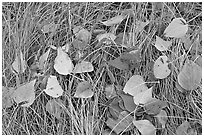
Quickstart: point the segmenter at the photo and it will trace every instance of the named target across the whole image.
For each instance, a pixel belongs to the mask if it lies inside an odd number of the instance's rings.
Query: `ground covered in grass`
[[[12,101],[8,108],[7,103],[2,109],[2,134],[23,135],[21,134],[44,135],[50,134],[55,135],[63,134],[64,135],[86,135],[115,134],[132,135],[143,134],[139,128],[132,124],[133,119],[141,120],[146,119],[150,121],[156,129],[156,135],[173,135],[178,134],[178,127],[183,123],[187,121],[189,125],[183,134],[202,134],[202,85],[192,90],[185,90],[178,84],[177,79],[179,73],[182,69],[183,65],[186,60],[191,60],[201,66],[199,59],[202,63],[202,3],[183,3],[179,2],[173,3],[160,3],[146,2],[142,3],[112,2],[96,2],[79,3],[75,2],[67,3],[13,3],[4,2],[2,6],[2,80],[3,87],[9,90],[32,80],[36,78],[35,91],[35,100],[29,107],[22,107],[22,103],[18,104]],[[132,113],[125,102],[123,90],[127,82],[133,75],[138,75],[142,76],[148,88],[153,87],[152,92],[153,97],[167,103],[162,109],[167,114],[164,128],[158,121],[155,116],[147,113],[143,106],[137,106]],[[47,59],[45,68],[39,70],[39,59],[43,53],[45,53],[50,46],[61,47],[68,44],[68,54],[74,65],[83,60],[89,61],[93,65],[94,71],[76,74],[60,75],[54,68],[54,61],[57,55],[56,50],[51,49]],[[64,92],[62,96],[53,99],[61,102],[59,115],[54,115],[46,109],[46,103],[54,98],[42,92],[46,85],[45,79],[51,75],[56,76],[58,81]],[[168,38],[164,37],[164,30],[174,18],[183,18],[188,25],[188,30],[185,36],[181,38]],[[168,56],[170,62],[168,66],[172,73],[165,78],[161,79],[155,78],[152,67],[157,58],[162,55]],[[78,98],[74,97],[78,84],[83,81],[88,81],[91,85],[93,96],[88,98]],[[22,73],[16,73],[11,66],[20,50],[26,62],[26,70]],[[154,46],[156,35],[172,42],[167,51],[161,52]],[[124,54],[135,50],[136,60],[132,60],[129,56],[125,58],[126,66],[110,63],[110,61],[122,56]],[[123,128],[124,124],[112,126],[107,121],[111,120],[120,123],[120,114],[126,114],[132,117],[132,121],[128,123],[127,129]],[[103,23],[111,18],[120,15],[126,15],[122,22],[109,25]],[[114,40],[106,38],[100,41],[97,35],[110,33],[116,37]],[[78,26],[86,30],[80,36],[73,30]],[[58,24],[46,30],[45,26],[51,24]],[[87,39],[87,35],[90,34],[90,38],[85,43],[83,40]],[[108,93],[111,89],[116,94]],[[76,41],[80,37],[82,41]],[[117,110],[113,112],[112,107]]]

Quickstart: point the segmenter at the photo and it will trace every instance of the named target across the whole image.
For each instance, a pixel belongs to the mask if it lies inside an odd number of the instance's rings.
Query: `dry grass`
[[[104,94],[104,87],[112,82],[108,75],[108,71],[112,72],[115,79],[115,85],[119,85],[123,87],[129,78],[134,74],[140,74],[147,80],[148,74],[151,70],[147,67],[149,63],[156,60],[161,54],[153,45],[155,35],[161,35],[165,28],[170,23],[172,17],[182,17],[190,23],[189,31],[193,36],[197,35],[201,31],[202,15],[201,17],[202,7],[201,3],[163,3],[163,6],[155,6],[155,3],[2,3],[2,33],[3,81],[2,85],[8,87],[12,87],[16,86],[16,77],[11,71],[11,65],[14,60],[17,48],[22,50],[29,68],[34,63],[50,44],[57,46],[62,46],[68,42],[72,42],[74,37],[71,31],[74,25],[81,25],[89,30],[98,29],[113,30],[113,27],[104,27],[99,21],[100,19],[105,20],[114,16],[124,9],[132,8],[134,12],[134,17],[124,21],[118,27],[115,33],[130,32],[134,34],[131,42],[134,48],[141,46],[141,55],[143,59],[138,68],[128,72],[120,71],[115,68],[105,66],[107,61],[119,56],[126,49],[115,46],[106,46],[100,47],[96,46],[94,37],[83,53],[87,55],[85,58],[94,64],[94,72],[82,74],[75,76],[70,75],[66,76],[62,76],[56,73],[52,67],[54,58],[57,56],[53,51],[48,61],[49,65],[46,73],[56,75],[65,93],[62,99],[64,112],[61,119],[56,119],[45,111],[45,103],[51,98],[46,95],[38,88],[36,91],[37,96],[34,104],[27,108],[22,108],[16,105],[2,110],[2,133],[7,135],[36,134],[42,135],[47,134],[71,134],[75,135],[88,134],[101,134],[102,130],[107,129],[105,122],[107,118],[107,99]],[[194,122],[198,133],[201,134],[202,108],[202,97],[201,88],[195,90],[188,94],[183,94],[176,88],[175,84],[179,70],[181,69],[181,60],[176,59],[184,54],[185,50],[180,41],[174,41],[173,53],[168,52],[164,53],[171,57],[171,60],[174,60],[171,66],[172,73],[167,79],[160,80],[160,84],[156,84],[153,93],[155,97],[165,101],[169,104],[166,110],[169,116],[165,133],[162,132],[157,134],[175,134],[176,129],[185,119]],[[94,88],[94,97],[86,100],[72,98],[76,87],[75,86],[83,79],[91,82]],[[58,29],[53,36],[49,36],[42,33],[41,27],[48,22],[54,22],[60,24]],[[150,20],[150,24],[146,27],[142,33],[135,32],[135,20],[141,20],[143,21]],[[20,83],[28,82],[32,74],[28,68],[25,73],[20,76]],[[70,52],[71,57],[75,57],[76,49],[72,46]],[[135,129],[130,132],[123,134],[137,134]]]

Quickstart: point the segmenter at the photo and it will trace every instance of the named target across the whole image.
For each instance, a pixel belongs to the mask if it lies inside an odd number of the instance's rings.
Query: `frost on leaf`
[[[58,47],[57,52],[57,58],[56,56],[54,64],[54,68],[59,74],[63,75],[67,75],[71,73],[73,69],[74,66],[71,59],[70,58],[67,53],[64,52],[61,47]]]
[[[138,75],[135,75],[131,77],[127,82],[123,90],[124,92],[129,94],[133,96],[136,96],[138,93],[148,90],[148,88],[145,83],[142,76]]]
[[[112,18],[109,19],[109,20],[102,22],[104,25],[109,26],[115,25],[121,23],[122,21],[125,17],[124,15],[119,15],[117,16],[116,16]]]
[[[76,65],[73,70],[73,73],[78,73],[91,72],[94,70],[92,63],[87,61],[83,61],[77,64]]]
[[[64,92],[60,85],[59,84],[59,83],[56,76],[50,76],[48,79],[46,89],[44,91],[46,94],[55,98],[60,97],[58,96],[62,96],[63,92]]]
[[[87,81],[83,81],[85,82],[82,82],[77,85],[76,92],[74,96],[74,97],[79,98],[89,98],[93,96],[94,94],[93,90],[90,88],[92,88],[91,84]]]
[[[180,38],[184,36],[188,30],[188,24],[186,24],[186,21],[182,18],[176,18],[172,20],[172,21],[165,30],[164,33],[165,36],[168,37]]]
[[[52,115],[58,119],[60,119],[60,116],[63,111],[62,106],[61,108],[62,104],[62,103],[60,99],[52,99],[48,101],[46,105],[46,111],[47,111]]]
[[[20,104],[18,103],[22,103],[22,105],[20,106],[24,107],[28,107],[33,104],[33,103],[35,99],[35,91],[34,87],[36,80],[36,79],[19,87],[17,87],[17,88],[12,95],[13,100],[17,103]]]
[[[132,124],[133,118],[132,116],[127,113],[129,112],[124,111],[122,112],[121,112],[118,119],[116,120],[113,119],[109,117],[106,122],[107,126],[113,130],[116,134],[120,134],[121,132],[125,132],[131,130],[133,128]]]
[[[154,76],[159,79],[163,79],[170,75],[171,71],[168,67],[168,63],[167,60],[168,62],[168,57],[166,56],[160,56],[155,62],[153,68]]]
[[[160,51],[164,51],[168,50],[168,48],[171,44],[173,42],[169,41],[165,41],[161,38],[157,36],[156,37],[156,42],[154,46]]]
[[[152,123],[150,121],[146,120],[141,120],[135,121],[134,119],[133,123],[140,132],[142,135],[156,135],[156,129]]]
[[[22,52],[20,50],[19,55],[16,53],[16,57],[13,63],[12,64],[13,69],[18,73],[23,73],[26,69],[26,61],[24,60]]]
[[[197,88],[200,84],[202,77],[202,68],[198,65],[192,61],[190,59],[189,62],[186,62],[183,67],[181,71],[178,76],[178,82],[181,86],[183,88],[187,90],[193,90]]]

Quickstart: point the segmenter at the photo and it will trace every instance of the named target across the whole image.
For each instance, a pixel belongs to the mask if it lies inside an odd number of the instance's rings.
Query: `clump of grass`
[[[91,31],[95,29],[103,29],[110,31],[114,29],[113,27],[106,27],[99,22],[103,20],[113,17],[123,10],[133,8],[133,17],[123,21],[116,31],[116,33],[130,32],[136,34],[132,36],[132,46],[136,49],[141,46],[141,51],[142,61],[137,68],[129,72],[121,71],[115,68],[106,66],[106,62],[117,57],[126,50],[123,48],[111,45],[98,47],[95,43],[95,39],[92,39],[90,44],[84,49],[85,58],[94,64],[94,72],[84,74],[80,74],[77,78],[71,75],[67,76],[58,75],[54,70],[52,66],[56,53],[53,51],[48,61],[49,65],[46,73],[57,76],[60,84],[66,93],[61,98],[64,105],[62,107],[64,111],[62,115],[61,119],[56,119],[45,110],[45,106],[50,97],[44,94],[40,88],[36,89],[36,101],[28,108],[22,108],[16,105],[2,110],[2,134],[10,134],[14,135],[29,134],[37,134],[41,135],[48,134],[71,134],[76,135],[87,134],[101,134],[104,129],[107,129],[105,122],[107,118],[107,104],[108,100],[104,94],[104,85],[111,84],[111,80],[108,75],[109,70],[115,78],[115,84],[123,87],[127,81],[132,75],[137,74],[144,76],[144,79],[148,79],[151,70],[148,66],[150,62],[155,61],[161,54],[153,45],[155,35],[162,35],[165,28],[174,17],[183,17],[190,25],[189,32],[197,32],[201,29],[202,18],[201,13],[202,12],[201,3],[154,3],[150,2],[144,3],[104,3],[75,3],[77,2],[69,3],[34,3],[6,2],[2,4],[2,37],[3,81],[2,85],[8,87],[12,87],[16,86],[16,77],[11,70],[11,65],[15,58],[16,51],[21,50],[25,56],[26,61],[29,68],[34,63],[50,44],[57,46],[62,46],[74,39],[72,32],[73,26],[81,25]],[[175,85],[179,71],[181,68],[181,61],[177,60],[185,51],[180,42],[175,40],[172,52],[175,54],[165,53],[174,61],[171,66],[172,72],[170,76],[156,84],[153,93],[156,98],[166,101],[169,105],[166,109],[169,117],[166,126],[166,134],[175,134],[176,129],[185,119],[194,122],[197,127],[196,130],[201,135],[202,107],[201,87],[186,95],[177,90]],[[94,88],[94,97],[86,100],[72,98],[77,85],[81,79],[89,81]],[[60,25],[55,33],[50,36],[42,33],[41,29],[43,25],[52,22]],[[149,25],[145,27],[141,33],[135,32],[136,27],[135,24],[136,20],[150,21]],[[32,76],[32,72],[28,69],[25,73],[21,75],[20,83],[26,83]],[[69,54],[73,57],[76,53],[76,49],[72,46]],[[138,134],[134,128],[133,130],[125,134]],[[192,33],[192,37],[198,34]]]

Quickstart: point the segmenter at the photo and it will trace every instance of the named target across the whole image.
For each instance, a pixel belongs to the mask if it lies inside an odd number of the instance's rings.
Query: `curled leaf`
[[[79,98],[89,98],[93,96],[94,94],[93,90],[90,88],[92,88],[91,84],[87,81],[85,81],[80,83],[79,83],[76,89],[76,93],[75,93],[74,97]]]
[[[56,98],[62,95],[64,91],[63,90],[59,84],[59,83],[56,76],[50,76],[47,81],[47,85],[45,90],[43,91],[50,96],[54,97],[55,98]]]
[[[94,70],[92,63],[87,61],[83,61],[77,64],[76,65],[73,70],[73,73],[78,73],[91,72]]]
[[[72,61],[68,55],[68,54],[63,51],[61,47],[58,47],[57,52],[57,57],[55,59],[54,69],[60,74],[63,75],[67,75],[71,73],[73,69],[74,66],[73,65]]]
[[[133,123],[140,132],[142,135],[156,135],[156,129],[152,123],[150,121],[146,120],[141,120],[135,121],[134,119]]]
[[[200,84],[202,77],[202,68],[192,61],[188,61],[190,62],[186,62],[183,67],[181,71],[178,76],[178,82],[181,86],[183,88],[187,90],[193,90],[197,88]]]
[[[165,41],[161,38],[157,36],[156,37],[156,42],[154,46],[160,51],[164,51],[168,50],[168,48],[171,44],[173,42],[169,41]]]
[[[168,57],[166,56],[160,56],[155,62],[153,68],[154,76],[159,79],[163,79],[170,75],[171,71],[168,67],[168,63],[167,60],[168,62]]]
[[[186,21],[182,18],[176,18],[172,20],[172,21],[165,30],[164,33],[165,36],[168,37],[180,38],[184,36],[188,30],[188,24],[186,24]]]

